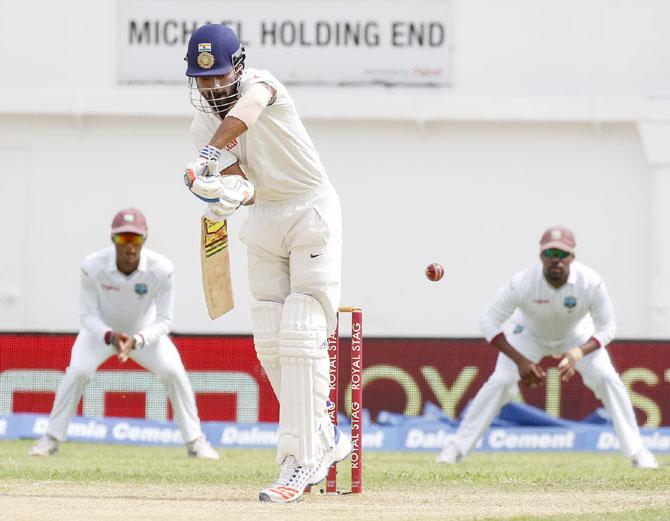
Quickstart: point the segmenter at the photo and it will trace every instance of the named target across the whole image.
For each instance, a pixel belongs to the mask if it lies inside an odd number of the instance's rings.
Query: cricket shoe
[[[641,469],[655,469],[659,467],[659,465],[654,455],[647,449],[643,447],[633,456],[632,461],[633,467]]]
[[[313,467],[306,467],[299,465],[294,456],[288,455],[281,465],[279,476],[277,480],[271,487],[261,490],[259,494],[259,500],[262,502],[285,503],[296,501],[303,495],[305,488],[309,485],[309,481],[314,471]]]
[[[455,464],[459,463],[463,460],[463,456],[459,449],[453,441],[448,441],[436,459],[436,463],[440,463]]]
[[[28,454],[31,457],[46,457],[56,453],[58,451],[60,443],[57,439],[52,436],[48,434],[43,435],[29,451]]]
[[[187,452],[189,456],[199,458],[205,459],[218,460],[220,457],[218,453],[207,440],[203,434],[198,438],[187,445]]]
[[[325,452],[319,464],[314,467],[314,471],[309,481],[309,485],[316,485],[326,478],[330,467],[334,464],[341,462],[352,452],[352,445],[350,437],[339,429],[337,425],[331,424],[332,431],[334,442],[333,448]]]

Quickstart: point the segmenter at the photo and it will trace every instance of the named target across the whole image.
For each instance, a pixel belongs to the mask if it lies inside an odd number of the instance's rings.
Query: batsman
[[[248,217],[241,227],[240,238],[247,246],[250,289],[255,300],[250,310],[256,353],[280,404],[277,457],[280,467],[277,482],[259,492],[259,500],[283,503],[298,500],[307,486],[316,484],[325,478],[330,465],[345,458],[351,450],[351,440],[330,422],[327,412],[329,389],[329,366],[327,338],[335,329],[340,296],[342,227],[339,197],[330,182],[316,150],[285,87],[268,71],[245,67],[245,51],[233,30],[222,24],[206,24],[195,30],[189,41],[186,60],[192,104],[198,110],[190,127],[198,153],[197,160],[187,165],[185,180],[190,191],[206,203],[205,217],[213,221],[225,221],[242,205],[249,205]]]

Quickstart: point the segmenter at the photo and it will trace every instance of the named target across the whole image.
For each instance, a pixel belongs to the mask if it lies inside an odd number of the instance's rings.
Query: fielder
[[[327,412],[329,389],[329,364],[326,337],[335,330],[340,296],[342,230],[339,198],[328,178],[314,146],[285,87],[269,71],[245,68],[245,53],[235,33],[227,25],[209,24],[196,29],[188,43],[187,68],[192,103],[198,111],[193,120],[191,130],[199,154],[196,162],[187,165],[186,185],[199,198],[207,202],[205,216],[217,222],[229,218],[241,204],[251,204],[247,221],[242,226],[240,237],[247,247],[250,288],[256,302],[251,307],[251,315],[256,353],[269,379],[280,405],[277,457],[279,476],[274,484],[260,491],[259,500],[282,503],[297,500],[308,486],[325,479],[329,465],[345,458],[351,450],[351,441],[330,422]]]
[[[145,218],[139,210],[131,208],[118,212],[112,222],[111,236],[114,246],[100,250],[86,257],[82,264],[80,314],[82,326],[72,349],[70,364],[57,390],[46,433],[29,451],[29,456],[49,456],[57,451],[60,443],[65,440],[68,426],[90,377],[104,361],[115,354],[124,362],[129,358],[155,374],[165,386],[183,439],[186,443],[188,456],[219,460],[219,455],[202,434],[194,395],[178,352],[168,335],[172,324],[174,297],[173,265],[167,258],[143,247],[148,231]]]
[[[457,463],[470,453],[503,405],[512,400],[518,391],[519,379],[529,386],[542,385],[545,379],[545,371],[537,364],[546,356],[560,358],[559,369],[562,380],[567,381],[578,371],[584,382],[603,403],[611,417],[624,454],[638,469],[658,468],[654,455],[644,447],[628,392],[612,364],[605,346],[615,337],[616,325],[612,304],[604,283],[598,273],[574,260],[575,239],[572,231],[557,225],[545,231],[540,240],[540,262],[517,274],[501,289],[495,301],[485,311],[480,324],[485,338],[500,351],[495,370],[470,404],[453,440],[446,444],[436,461],[440,463]],[[503,332],[503,323],[511,318],[512,330]]]

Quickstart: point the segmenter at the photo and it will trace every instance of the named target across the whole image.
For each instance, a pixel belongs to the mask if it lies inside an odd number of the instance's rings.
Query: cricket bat
[[[202,216],[201,223],[201,263],[203,287],[209,315],[214,320],[234,308],[228,245],[227,221],[215,222]]]

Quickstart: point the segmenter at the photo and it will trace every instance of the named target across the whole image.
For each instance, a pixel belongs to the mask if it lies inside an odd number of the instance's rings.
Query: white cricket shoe
[[[448,441],[443,448],[441,452],[436,459],[436,463],[442,463],[455,464],[459,463],[463,460],[463,456],[459,449],[453,441]]]
[[[331,424],[333,439],[334,437],[334,445],[332,449],[325,452],[319,464],[314,467],[314,471],[309,481],[309,485],[316,485],[326,478],[330,467],[334,464],[346,459],[352,450],[352,444],[349,436],[341,431],[338,426]]]
[[[31,457],[46,457],[56,453],[58,451],[60,443],[57,439],[52,436],[48,434],[43,435],[29,451],[28,454]]]
[[[220,458],[219,454],[206,439],[204,435],[201,436],[187,445],[187,452],[189,456],[198,458],[216,460]]]
[[[300,466],[295,458],[289,454],[281,465],[278,479],[271,487],[261,490],[259,494],[259,500],[263,502],[286,503],[292,502],[297,500],[303,495],[305,488],[309,485],[309,481],[314,472],[313,467],[308,467]]]
[[[633,467],[641,469],[655,469],[659,467],[659,465],[654,455],[647,449],[643,447],[634,455],[632,459],[632,463]]]

